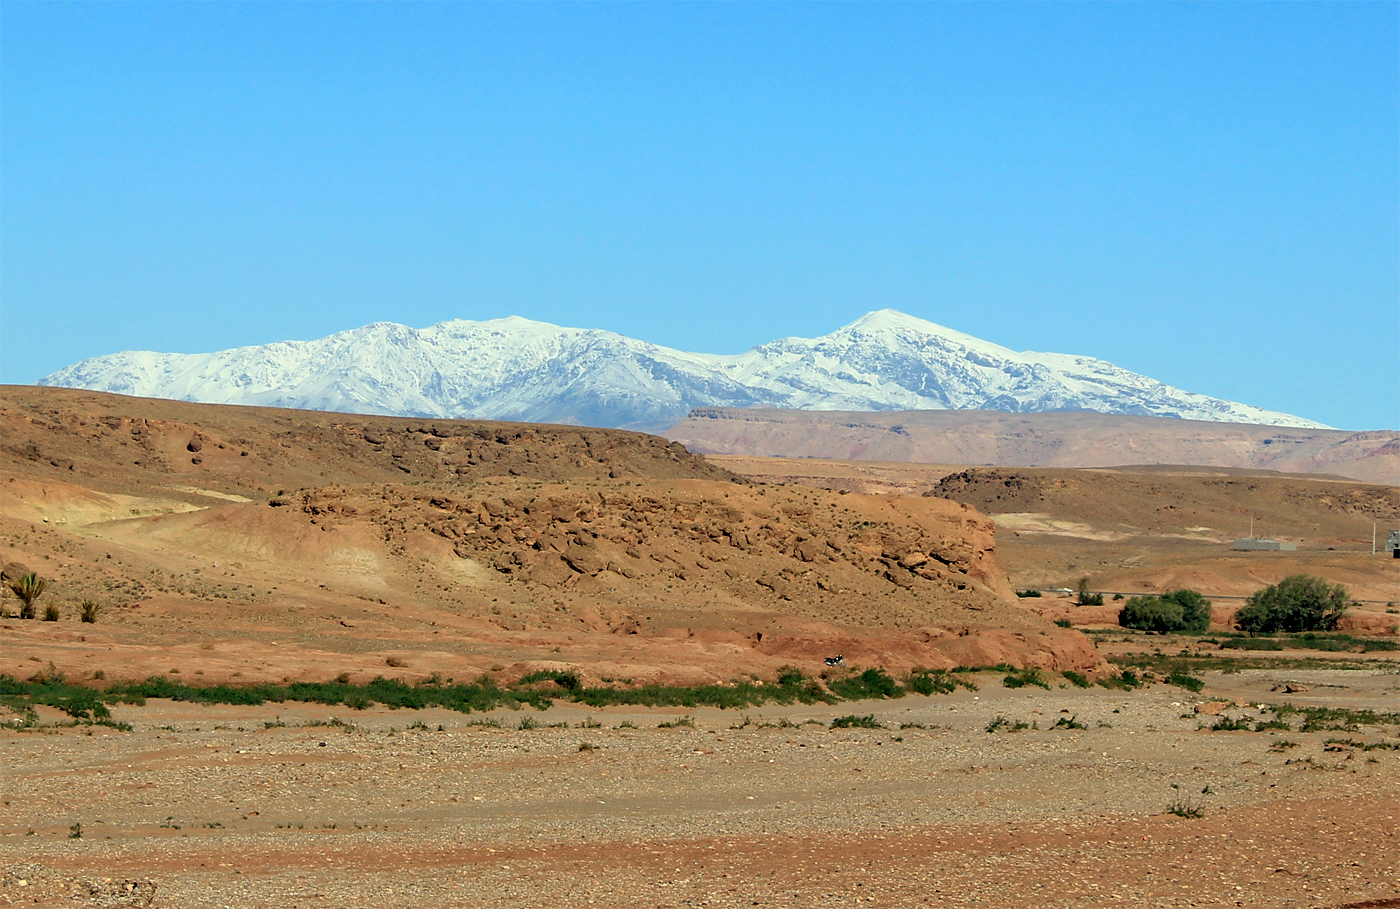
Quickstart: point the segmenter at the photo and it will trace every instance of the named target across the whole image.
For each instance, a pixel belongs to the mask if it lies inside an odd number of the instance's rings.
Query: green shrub
[[[1138,596],[1129,598],[1120,612],[1118,619],[1121,626],[1138,630],[1162,633],[1177,632],[1202,633],[1209,629],[1211,609],[1211,603],[1197,592],[1189,589],[1180,589],[1161,596]]]
[[[1088,588],[1089,578],[1084,577],[1079,580],[1078,587],[1078,601],[1079,605],[1096,606],[1103,604],[1103,595],[1099,593],[1091,593]]]
[[[1050,686],[1037,669],[1027,669],[1014,672],[1005,676],[1003,680],[1004,688],[1015,689],[1030,685],[1040,687],[1046,690],[1050,690]]]
[[[83,600],[80,604],[80,614],[81,622],[86,623],[95,623],[99,614],[102,609],[101,605],[91,600]]]
[[[829,689],[839,697],[846,700],[899,698],[905,696],[905,691],[896,681],[881,669],[874,668],[865,670],[856,676],[833,680],[828,682]]]
[[[1042,597],[1042,592],[1034,589],[1028,589],[1026,590],[1016,590],[1015,592],[1017,597],[1022,598],[1038,598]]]
[[[578,690],[581,686],[581,682],[577,674],[569,671],[551,670],[536,670],[521,677],[516,683],[516,687],[522,687],[543,681],[552,681],[560,688],[570,691]]]
[[[21,602],[20,619],[33,619],[35,614],[34,602],[46,589],[47,581],[30,571],[17,578],[10,578],[6,580],[6,586]]]
[[[883,729],[882,724],[877,721],[872,713],[863,716],[849,715],[833,719],[830,725],[832,729],[845,728]]]
[[[1064,628],[1073,628],[1073,622],[1067,618],[1062,618],[1054,621],[1054,623],[1057,627]]]
[[[1202,806],[1183,799],[1178,799],[1169,804],[1167,809],[1168,813],[1187,819],[1201,819],[1204,815],[1204,810]]]
[[[58,622],[60,618],[60,610],[56,603],[50,603],[45,606],[44,615],[44,621]]]
[[[1200,692],[1204,686],[1203,680],[1193,676],[1180,672],[1176,672],[1169,675],[1166,680],[1168,684],[1183,688],[1193,692]]]
[[[1087,688],[1091,685],[1086,675],[1072,670],[1067,670],[1062,673],[1064,678],[1076,687],[1081,688]]]
[[[1246,604],[1235,616],[1236,627],[1251,634],[1265,634],[1275,632],[1334,631],[1341,617],[1354,602],[1343,584],[1332,585],[1323,579],[1304,574],[1290,576],[1251,595]]]
[[[1180,604],[1155,596],[1135,596],[1127,600],[1126,604],[1120,611],[1118,619],[1120,626],[1149,632],[1166,633],[1176,630],[1182,626],[1184,614]]]
[[[1126,669],[1116,676],[1108,676],[1098,679],[1097,684],[1101,687],[1120,690],[1131,690],[1147,684],[1132,669]]]

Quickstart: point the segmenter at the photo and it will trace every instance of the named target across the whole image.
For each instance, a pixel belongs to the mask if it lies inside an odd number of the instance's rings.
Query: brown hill
[[[1388,528],[1400,528],[1400,491],[1394,487],[1326,477],[1226,468],[1137,466],[1106,469],[1019,468],[961,468],[945,465],[719,456],[719,463],[758,482],[795,483],[819,488],[888,494],[941,496],[973,506],[997,523],[997,554],[1016,588],[1073,588],[1086,576],[1091,589],[1126,595],[1190,587],[1216,599],[1216,616],[1222,628],[1245,596],[1288,575],[1308,572],[1347,586],[1364,604],[1347,623],[1353,630],[1388,633],[1400,620],[1400,561],[1372,551],[1373,532],[1383,544]],[[1069,598],[1026,599],[1027,605],[1054,619],[1069,618],[1082,623],[1115,623],[1118,604],[1096,610],[1073,608]],[[1252,522],[1255,534],[1294,543],[1297,551],[1241,552],[1231,549],[1233,539],[1250,535]]]
[[[1083,413],[1014,414],[994,411],[822,412],[720,408],[701,408],[662,434],[698,452],[714,454],[971,465],[1073,467],[1100,467],[1141,464],[1217,466],[1331,474],[1373,482],[1400,484],[1400,432],[1385,430],[1366,432],[1301,429]]]
[[[211,680],[250,679],[494,674],[505,679],[542,666],[578,668],[586,679],[715,681],[796,664],[816,675],[823,656],[842,653],[854,664],[892,669],[997,662],[1092,669],[1101,663],[1084,636],[1055,628],[1017,603],[995,556],[992,523],[970,507],[943,500],[849,495],[800,487],[753,486],[663,439],[620,431],[462,421],[408,420],[145,400],[62,389],[6,388],[0,396],[0,556],[8,572],[33,569],[52,582],[44,601],[62,604],[60,623],[7,620],[0,672],[27,675],[48,662],[73,674],[100,669],[110,677],[177,671]],[[87,598],[106,607],[96,625],[77,624],[74,605]]]

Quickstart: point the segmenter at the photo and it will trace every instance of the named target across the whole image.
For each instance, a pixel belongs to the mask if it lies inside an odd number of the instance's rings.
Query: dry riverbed
[[[443,711],[350,710],[303,704],[209,707],[163,701],[112,709],[133,731],[88,727],[0,731],[0,905],[210,907],[735,907],[739,906],[1256,907],[1400,906],[1400,750],[1396,724],[1313,731],[1252,729],[1282,703],[1391,711],[1400,710],[1400,676],[1392,669],[1208,673],[1202,694],[1162,685],[1128,692],[1062,685],[1005,689],[998,673],[977,674],[978,691],[885,701],[727,711],[556,708],[471,716]],[[870,714],[880,728],[832,728],[833,719]],[[1251,731],[1210,731],[1221,715],[1249,721]],[[1194,708],[1228,701],[1219,717]],[[68,719],[44,710],[45,724]]]

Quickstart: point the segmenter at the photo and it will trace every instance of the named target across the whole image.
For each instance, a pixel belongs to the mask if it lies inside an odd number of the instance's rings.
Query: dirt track
[[[657,727],[685,713],[566,709],[495,715],[507,728],[468,726],[473,718],[444,712],[349,711],[312,706],[209,708],[165,702],[116,710],[136,731],[0,732],[4,767],[0,868],[38,862],[46,869],[21,889],[12,875],[0,889],[0,905],[50,891],[52,906],[100,905],[58,898],[69,878],[153,881],[156,907],[838,906],[1336,906],[1400,897],[1400,752],[1325,745],[1328,738],[1395,743],[1400,728],[1356,732],[1204,732],[1190,706],[1223,692],[1251,705],[1227,712],[1254,720],[1267,716],[1254,704],[1288,674],[1261,670],[1211,678],[1201,697],[1165,685],[1142,691],[1003,689],[996,674],[983,673],[978,692],[857,704],[695,712],[693,726]],[[1306,700],[1342,698],[1355,705],[1393,708],[1400,685],[1394,673],[1314,672]],[[882,729],[832,729],[833,717],[874,713]],[[998,715],[1040,728],[986,732]],[[1173,802],[1205,813],[1195,820],[1166,813]],[[1070,717],[1087,729],[1050,728]],[[544,728],[517,729],[523,718]]]

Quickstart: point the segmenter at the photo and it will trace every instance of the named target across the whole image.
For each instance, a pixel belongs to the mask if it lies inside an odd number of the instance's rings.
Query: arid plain
[[[1347,583],[1365,602],[1347,626],[1358,639],[1393,643],[1400,562],[1370,555],[1369,528],[1400,516],[1395,487],[1348,480],[1196,469],[1096,471],[700,458],[662,440],[614,431],[224,408],[51,389],[6,388],[0,400],[0,561],[48,577],[58,622],[0,619],[0,672],[19,680],[60,676],[96,687],[154,676],[192,686],[400,679],[411,686],[485,677],[505,689],[533,673],[555,706],[472,713],[290,702],[216,706],[161,699],[112,707],[114,725],[87,725],[45,706],[0,731],[0,905],[210,906],[1400,906],[1400,676],[1394,652],[1235,651],[1208,639],[1107,634],[1117,607],[1075,607],[1067,596],[1017,600],[1012,587],[1061,587],[1087,575],[1095,589],[1130,593],[1190,585],[1215,596],[1220,627],[1245,593],[1301,569]],[[771,682],[792,666],[824,690],[876,667],[901,680],[912,671],[1000,666],[938,675],[952,691],[875,700],[755,705],[739,709],[580,705],[557,677],[583,688]],[[1269,534],[1301,541],[1297,553],[1230,553],[1251,517]],[[1147,685],[1080,688],[1080,679],[1115,679],[1129,666]],[[76,621],[81,600],[101,605],[96,624]],[[1182,671],[1205,687],[1165,683]]]

